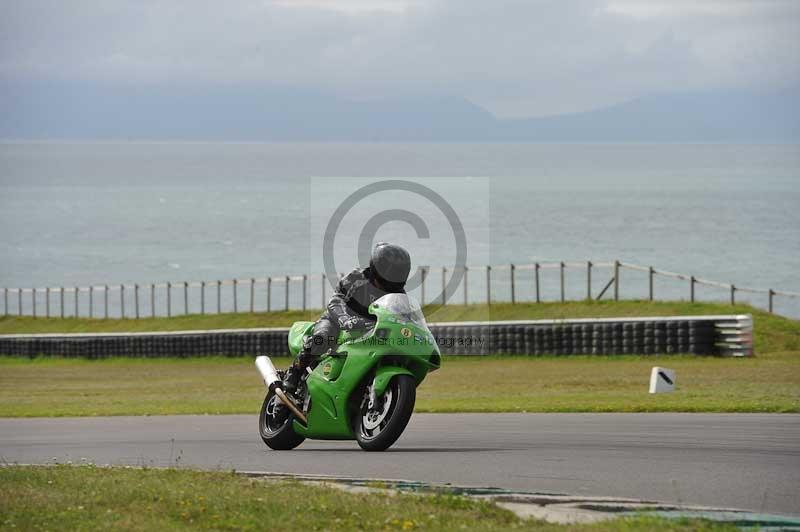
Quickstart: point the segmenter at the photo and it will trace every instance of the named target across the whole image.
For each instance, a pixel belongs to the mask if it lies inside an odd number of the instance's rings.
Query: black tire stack
[[[443,354],[484,355],[557,355],[653,354],[686,353],[705,355],[736,353],[738,348],[729,346],[737,338],[736,316],[709,318],[624,320],[575,320],[432,325],[431,329]],[[0,335],[0,355],[31,357],[46,355],[66,357],[103,358],[115,356],[149,357],[246,356],[265,354],[272,356],[285,356],[289,354],[287,343],[288,329],[246,329],[233,331],[197,331],[181,333],[45,335]],[[728,346],[723,348],[719,340],[723,337]]]

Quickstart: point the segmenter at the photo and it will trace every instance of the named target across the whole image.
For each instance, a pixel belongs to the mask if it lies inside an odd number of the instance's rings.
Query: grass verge
[[[800,412],[800,362],[795,354],[785,353],[763,358],[741,359],[702,358],[687,356],[637,357],[633,356],[581,357],[490,357],[484,358],[446,357],[440,370],[430,374],[418,389],[416,412]],[[263,398],[263,385],[251,359],[112,359],[97,361],[69,359],[0,359],[0,417],[199,414],[257,414]],[[649,372],[654,364],[677,369],[677,392],[670,394],[648,395]],[[276,365],[288,365],[288,359],[276,359]]]
[[[461,530],[584,530],[589,531],[688,530],[736,530],[732,527],[696,519],[668,520],[645,516],[624,518],[588,525],[561,526],[534,520],[523,520],[491,503],[446,495],[421,496],[412,494],[346,493],[334,488],[283,481],[260,481],[229,473],[166,469],[99,468],[91,466],[17,467],[0,467],[0,527],[4,529],[119,530],[186,530],[191,529],[234,530]]]

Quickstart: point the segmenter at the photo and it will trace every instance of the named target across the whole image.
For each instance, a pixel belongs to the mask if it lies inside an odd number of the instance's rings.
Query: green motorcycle
[[[306,438],[330,440],[356,440],[365,451],[383,451],[392,445],[403,432],[413,412],[417,387],[428,373],[440,368],[441,356],[437,343],[426,323],[420,305],[408,294],[387,294],[371,304],[368,311],[377,318],[374,326],[367,330],[340,334],[337,347],[322,356],[314,368],[308,368],[294,394],[285,393],[282,388],[283,373],[276,370],[268,356],[256,357],[256,365],[268,390],[259,415],[259,432],[265,444],[274,450],[290,450],[301,444]],[[302,348],[304,339],[312,333],[314,322],[296,322],[290,329],[288,342],[291,355],[296,356]]]

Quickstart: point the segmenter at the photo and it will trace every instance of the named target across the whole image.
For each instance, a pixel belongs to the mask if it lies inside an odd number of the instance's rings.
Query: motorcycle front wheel
[[[381,407],[377,409],[368,409],[369,394],[365,391],[355,423],[355,433],[358,444],[364,451],[382,451],[390,447],[400,436],[408,424],[414,408],[416,392],[416,384],[413,378],[407,375],[398,375],[393,377],[385,392],[380,398]]]
[[[282,405],[274,392],[270,391],[264,399],[259,417],[259,432],[262,439],[267,446],[274,450],[289,450],[293,449],[302,443],[305,438],[295,433],[293,426],[294,415],[290,413],[286,407]]]

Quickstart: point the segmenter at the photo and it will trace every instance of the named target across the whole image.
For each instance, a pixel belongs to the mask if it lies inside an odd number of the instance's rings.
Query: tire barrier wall
[[[750,315],[721,316],[555,320],[488,322],[460,322],[431,324],[430,328],[443,354],[480,355],[574,355],[691,353],[697,355],[752,356],[752,319]],[[273,356],[288,356],[287,338],[288,328],[252,329],[134,333],[0,335],[0,355],[29,357],[44,356],[78,357],[96,359],[118,356],[142,357],[251,356],[262,354]]]

